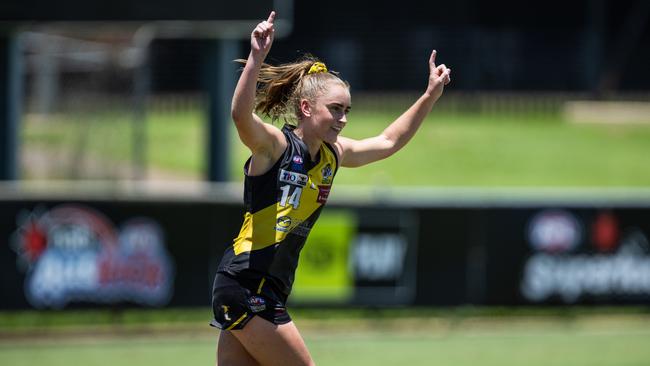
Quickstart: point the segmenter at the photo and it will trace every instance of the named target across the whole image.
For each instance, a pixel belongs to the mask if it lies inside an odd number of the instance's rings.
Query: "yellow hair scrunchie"
[[[308,72],[308,74],[320,73],[324,73],[328,72],[328,70],[325,64],[321,62],[315,62],[310,68]]]

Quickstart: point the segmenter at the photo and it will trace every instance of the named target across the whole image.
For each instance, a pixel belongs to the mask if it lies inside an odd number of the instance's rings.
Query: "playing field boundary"
[[[405,207],[471,207],[475,206],[498,207],[552,205],[594,206],[608,204],[629,207],[650,207],[650,188],[636,187],[458,187],[395,186],[339,185],[333,190],[328,204],[363,205],[378,204]],[[238,182],[217,183],[196,181],[76,181],[56,180],[54,181],[34,181],[0,182],[0,200],[32,200],[36,199],[53,200],[79,200],[154,201],[178,201],[233,204],[242,204],[243,186]]]

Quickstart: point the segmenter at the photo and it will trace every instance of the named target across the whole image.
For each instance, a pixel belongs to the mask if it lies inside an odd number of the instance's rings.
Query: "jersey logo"
[[[318,203],[325,204],[328,198],[331,189],[331,185],[319,185],[318,187],[319,191],[318,195],[317,200]]]
[[[299,155],[294,155],[292,159],[292,162],[290,166],[290,169],[294,171],[304,172],[305,168],[303,164],[304,162],[303,158]]]
[[[229,307],[224,305],[221,305],[224,314],[224,318],[226,321],[230,321],[231,319],[228,313],[229,311]]]
[[[323,179],[322,178],[322,183],[325,184],[331,184],[332,180],[332,174],[333,176],[331,165],[328,163],[321,171]]]
[[[301,186],[303,187],[307,185],[308,180],[308,176],[304,174],[294,172],[281,169],[280,172],[279,180],[282,182],[291,184]]]
[[[288,216],[282,216],[277,219],[276,224],[276,230],[279,231],[284,232],[288,232],[292,222],[291,218]]]
[[[257,296],[251,296],[248,300],[249,306],[252,312],[257,313],[265,310],[266,308],[266,304],[265,300],[261,297]]]

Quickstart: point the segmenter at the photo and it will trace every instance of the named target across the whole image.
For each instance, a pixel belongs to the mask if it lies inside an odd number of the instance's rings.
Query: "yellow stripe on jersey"
[[[262,280],[261,280],[257,290],[257,294],[261,294],[262,289],[264,284],[266,280],[266,277],[262,277]]]
[[[276,203],[254,213],[246,212],[244,222],[238,236],[234,242],[234,249],[235,255],[265,248],[283,241],[286,235],[310,217],[324,202],[321,198],[325,189],[328,193],[332,180],[332,175],[336,170],[336,159],[332,152],[321,144],[321,161],[308,172],[309,180],[305,186],[293,185],[288,184],[282,187],[286,192],[282,192],[282,198]]]
[[[226,328],[226,330],[231,330],[235,327],[248,316],[248,313],[246,311],[242,316],[235,321],[232,325]]]

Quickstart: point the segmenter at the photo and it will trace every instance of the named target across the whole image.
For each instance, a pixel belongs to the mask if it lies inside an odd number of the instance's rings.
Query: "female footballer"
[[[292,287],[299,254],[328,197],[338,167],[357,167],[389,157],[403,147],[414,135],[450,80],[450,69],[443,65],[435,65],[436,50],[430,56],[428,85],[423,95],[405,112],[378,136],[357,140],[340,136],[351,107],[349,84],[315,58],[310,57],[288,64],[273,66],[263,63],[273,43],[275,12],[271,12],[267,20],[257,24],[251,35],[251,50],[247,60],[241,60],[244,66],[232,99],[232,116],[242,143],[250,149],[252,155],[245,164],[244,198],[246,211],[239,235],[225,252],[214,281],[212,325],[221,329],[217,350],[218,366],[240,365],[314,365],[313,360],[300,334],[287,312],[285,305]],[[263,122],[254,112],[265,114],[275,120],[282,118],[288,121],[282,129]]]

